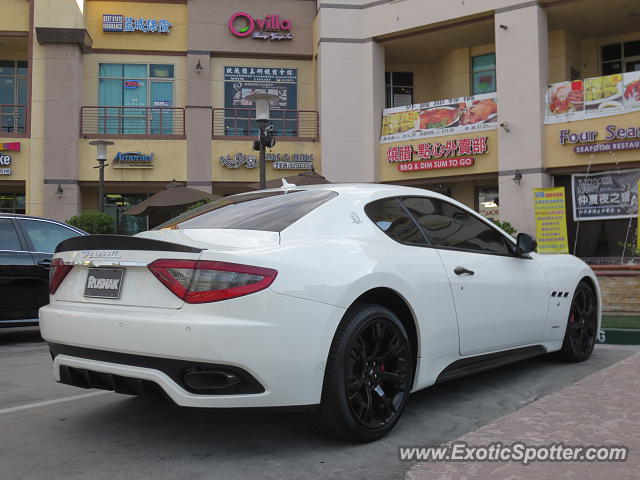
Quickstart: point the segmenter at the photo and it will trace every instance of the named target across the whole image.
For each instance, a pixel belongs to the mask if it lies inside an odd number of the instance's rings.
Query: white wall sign
[[[12,162],[12,159],[10,155],[4,154],[0,154],[0,175],[8,175],[12,174],[10,166]]]

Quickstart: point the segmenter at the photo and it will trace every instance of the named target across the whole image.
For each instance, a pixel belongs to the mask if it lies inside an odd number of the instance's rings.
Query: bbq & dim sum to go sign
[[[487,136],[480,137],[453,139],[443,143],[439,142],[426,142],[416,145],[391,146],[387,148],[387,162],[397,164],[398,171],[405,172],[447,168],[471,167],[475,162],[473,155],[481,155],[488,152]]]
[[[391,108],[383,110],[382,129],[380,143],[388,143],[409,140],[488,130],[497,128],[497,119],[498,107],[496,93],[478,95],[446,99],[402,107]]]

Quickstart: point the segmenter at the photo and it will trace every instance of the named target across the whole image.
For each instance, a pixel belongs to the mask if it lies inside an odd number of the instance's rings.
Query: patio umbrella
[[[128,215],[145,216],[155,214],[169,214],[176,213],[179,208],[202,200],[212,200],[220,198],[220,196],[184,186],[179,182],[174,181],[167,184],[164,189],[125,211],[124,214]]]
[[[298,185],[330,184],[331,182],[324,177],[313,170],[304,172],[294,175],[275,179],[267,181],[265,185],[267,189],[274,188],[278,188],[282,186],[282,179],[291,184]],[[259,189],[261,184],[255,183],[248,186],[253,189]]]

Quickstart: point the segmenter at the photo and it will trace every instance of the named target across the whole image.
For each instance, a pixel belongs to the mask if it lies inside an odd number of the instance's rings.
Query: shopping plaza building
[[[4,0],[0,1],[0,191],[0,211],[35,214],[63,220],[98,208],[98,173],[94,140],[110,140],[105,178],[106,210],[117,219],[120,233],[133,233],[147,227],[147,219],[120,214],[175,179],[195,188],[223,195],[250,190],[259,179],[253,143],[257,133],[254,105],[246,96],[263,90],[277,97],[270,109],[278,144],[267,153],[267,177],[272,179],[314,169],[332,182],[385,182],[443,192],[488,216],[511,222],[520,231],[535,233],[532,188],[565,186],[570,249],[583,257],[614,256],[636,226],[636,219],[617,215],[618,202],[638,200],[631,186],[640,163],[640,79],[632,72],[640,71],[640,0],[255,0],[149,0],[127,1],[56,0]],[[577,174],[614,173],[600,182],[611,186],[606,198],[582,188],[589,183]],[[577,222],[576,206],[588,221]],[[630,183],[625,191],[618,178]]]

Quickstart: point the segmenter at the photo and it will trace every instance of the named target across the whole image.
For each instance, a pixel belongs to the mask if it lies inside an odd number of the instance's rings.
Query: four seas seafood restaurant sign
[[[383,110],[382,133],[380,143],[386,143],[479,131],[497,128],[497,107],[496,93],[478,95],[441,100],[401,107],[391,108]]]

